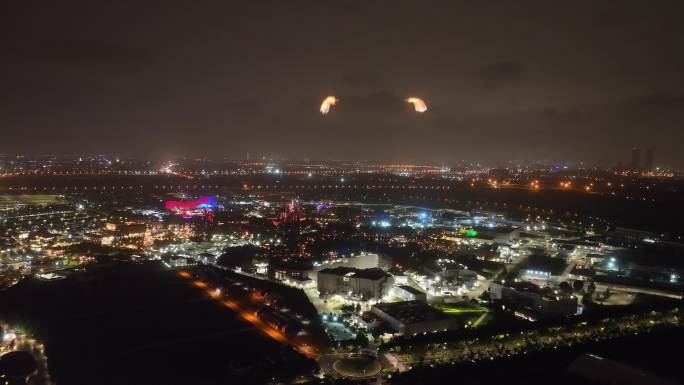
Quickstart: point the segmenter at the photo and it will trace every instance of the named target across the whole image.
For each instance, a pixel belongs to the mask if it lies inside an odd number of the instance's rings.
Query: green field
[[[23,204],[24,205],[42,205],[53,204],[59,202],[63,197],[59,195],[45,194],[30,194],[12,195],[6,194],[4,195],[0,195],[0,206],[10,206]]]
[[[462,303],[448,304],[436,304],[432,306],[437,309],[456,318],[465,325],[469,327],[476,327],[481,326],[487,323],[492,319],[492,315],[488,309],[477,304],[469,302],[460,302]]]
[[[490,310],[475,303],[467,302],[460,302],[462,303],[448,304],[438,304],[432,305],[436,308],[447,314],[452,314],[475,313],[482,313],[487,312]]]

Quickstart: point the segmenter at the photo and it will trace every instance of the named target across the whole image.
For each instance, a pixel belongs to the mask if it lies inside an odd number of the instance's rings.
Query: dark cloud
[[[354,86],[375,86],[381,83],[382,77],[379,72],[365,71],[355,71],[346,73],[342,77],[342,82],[347,85]]]
[[[33,43],[21,44],[17,43],[8,46],[0,52],[0,58],[10,60],[35,63],[47,66],[63,66],[81,68],[94,68],[128,70],[137,70],[152,58],[148,51],[141,49],[106,41],[90,40],[69,40],[71,41]]]
[[[367,95],[348,95],[342,97],[338,106],[338,110],[343,113],[362,114],[366,115],[385,114],[391,114],[398,113],[409,110],[409,108],[404,101],[402,97],[388,91],[372,93]]]
[[[385,90],[376,92],[364,93],[344,93],[335,95],[338,99],[336,105],[332,107],[328,117],[333,118],[343,116],[357,119],[361,121],[368,118],[381,117],[394,114],[413,111],[411,106],[405,102],[404,97],[394,92]],[[298,110],[307,114],[318,113],[318,109],[322,101],[324,96],[310,96],[305,98],[300,99],[296,106]]]
[[[684,121],[680,98],[684,91],[684,25],[681,21],[684,1],[563,2],[528,0],[501,2],[494,7],[466,1],[436,1],[421,7],[413,0],[393,0],[390,7],[384,2],[353,0],[341,2],[263,0],[236,2],[128,1],[98,2],[74,0],[65,2],[10,1],[0,26],[0,152],[103,152],[148,156],[176,152],[193,155],[218,155],[279,153],[285,156],[396,159],[464,159],[483,160],[553,156],[612,164],[647,136],[665,163],[684,165],[684,153],[680,150]],[[406,96],[419,96],[427,100],[429,112],[417,115],[403,100]],[[342,100],[327,117],[318,112],[324,96],[336,95]]]
[[[266,106],[262,98],[258,98],[245,98],[241,99],[231,102],[227,102],[223,107],[228,109],[238,111],[242,114],[248,115],[253,114],[257,114],[263,112]]]
[[[563,109],[553,106],[549,106],[542,108],[541,113],[543,117],[555,119],[576,119],[580,117],[581,113],[579,108],[574,106]]]
[[[666,92],[657,93],[649,94],[639,98],[637,98],[636,103],[645,107],[661,109],[680,109],[684,108],[684,93]]]
[[[551,117],[556,117],[560,115],[560,114],[559,110],[555,107],[551,106],[547,107],[546,107],[541,110],[541,114],[544,116]]]
[[[523,74],[523,70],[520,64],[509,61],[500,61],[502,62],[497,62],[482,68],[478,73],[485,85],[489,87],[497,87],[504,84],[514,83],[522,79]]]

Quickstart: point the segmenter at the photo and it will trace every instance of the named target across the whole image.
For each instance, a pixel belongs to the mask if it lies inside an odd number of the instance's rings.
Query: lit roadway
[[[319,357],[319,355],[312,346],[304,345],[296,345],[281,332],[269,326],[252,313],[239,306],[236,302],[223,298],[222,294],[213,289],[206,283],[202,281],[194,279],[191,274],[185,271],[180,271],[179,275],[184,278],[191,280],[193,285],[206,291],[210,296],[237,313],[244,319],[256,327],[271,338],[283,344],[293,346],[294,349],[310,358],[315,359]]]
[[[677,328],[682,327],[682,312],[678,307],[670,310],[654,311],[598,320],[584,321],[563,326],[555,326],[532,330],[516,332],[504,333],[498,335],[482,336],[468,340],[443,341],[423,353],[408,350],[395,354],[406,365],[412,365],[420,361],[434,363],[440,363],[473,362],[521,355],[537,351],[550,351],[562,348],[585,345],[594,342],[614,340],[622,337],[642,334],[651,332],[656,328]]]

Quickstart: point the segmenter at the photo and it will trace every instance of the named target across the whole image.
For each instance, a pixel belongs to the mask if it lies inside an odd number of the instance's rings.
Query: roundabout
[[[359,378],[374,376],[380,372],[382,368],[382,366],[376,358],[368,355],[359,355],[355,356],[350,356],[338,359],[333,363],[332,368],[339,374],[346,377]]]

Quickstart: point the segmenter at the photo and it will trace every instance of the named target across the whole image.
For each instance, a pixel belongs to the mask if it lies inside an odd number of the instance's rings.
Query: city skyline
[[[545,385],[684,385],[679,350],[684,342],[684,11],[682,0],[560,1],[373,0],[143,1],[6,1],[0,14],[0,383],[6,385],[351,385],[506,384]]]
[[[669,170],[679,173],[681,169],[661,162],[656,156],[656,150],[651,147],[643,149],[645,157],[641,157],[641,148],[632,146],[631,153],[625,157],[597,163],[587,162],[583,160],[571,161],[564,159],[515,159],[497,160],[475,159],[422,159],[418,161],[404,160],[397,160],[338,158],[311,158],[307,156],[290,157],[277,154],[263,154],[247,152],[240,154],[217,156],[206,156],[186,154],[176,154],[166,157],[153,157],[145,158],[108,153],[82,153],[78,154],[62,153],[47,153],[43,154],[27,153],[0,153],[0,171],[3,166],[3,161],[15,166],[22,161],[30,161],[48,162],[41,166],[48,166],[53,161],[60,162],[85,163],[97,160],[118,162],[153,162],[157,164],[177,160],[202,160],[215,163],[228,162],[303,163],[356,162],[379,165],[384,164],[404,164],[416,166],[423,165],[440,165],[446,167],[490,167],[499,168],[522,167],[547,167],[554,169],[561,167],[568,169],[593,168],[618,171],[624,170],[643,171]]]

